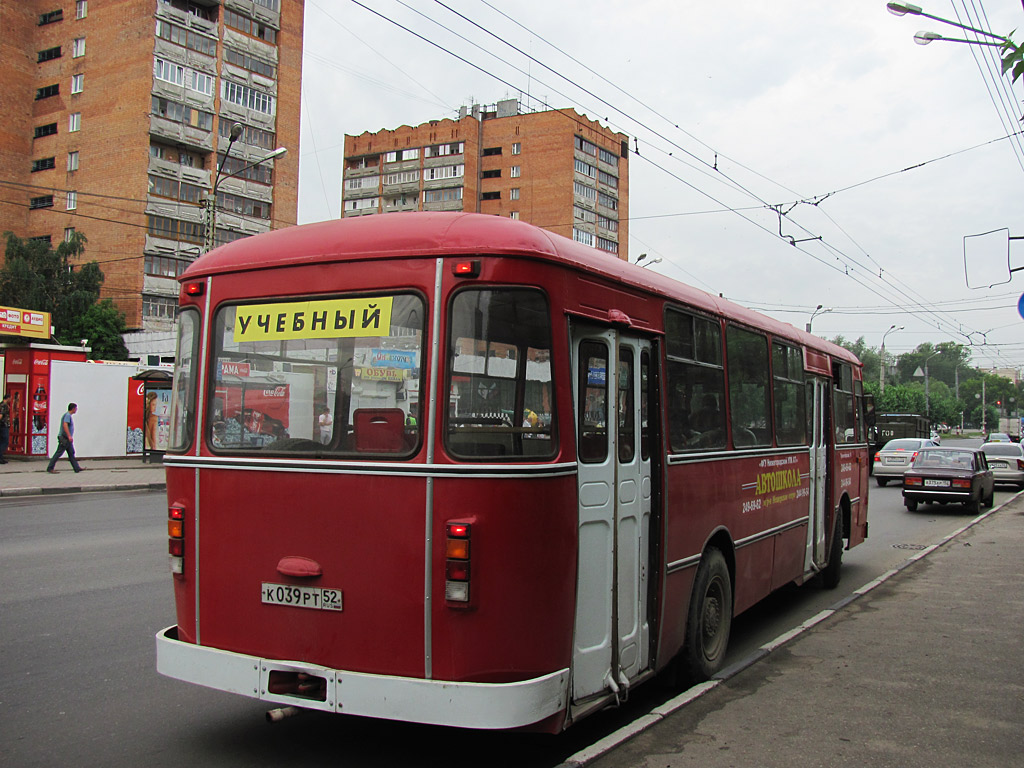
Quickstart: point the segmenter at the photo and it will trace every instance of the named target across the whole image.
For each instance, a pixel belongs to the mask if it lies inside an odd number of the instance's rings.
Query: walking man
[[[76,473],[82,469],[77,461],[73,444],[74,428],[73,416],[77,410],[77,404],[70,403],[67,411],[62,417],[60,431],[58,435],[58,447],[48,463],[47,473],[57,473],[54,467],[59,458],[66,452],[73,468]]]
[[[0,402],[0,464],[7,464],[5,453],[8,447],[9,443],[11,420],[10,405],[11,407],[11,395],[8,390]]]

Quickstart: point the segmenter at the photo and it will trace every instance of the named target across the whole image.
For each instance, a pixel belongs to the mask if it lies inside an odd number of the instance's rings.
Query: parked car
[[[992,470],[997,484],[1011,484],[1016,486],[1018,490],[1024,490],[1024,446],[1018,443],[990,442],[982,445],[981,450],[985,453],[989,466]]]
[[[1000,433],[996,432],[989,435],[987,442],[992,443],[1012,443],[1013,441],[1008,433]]]
[[[906,508],[912,512],[916,510],[919,503],[962,503],[968,512],[976,513],[980,505],[991,507],[994,502],[995,475],[988,466],[986,456],[980,449],[948,448],[933,447],[920,450],[909,469],[903,475],[903,497]]]
[[[922,438],[896,438],[889,441],[875,454],[872,473],[876,479],[877,486],[885,487],[891,479],[901,478],[905,470],[909,468],[920,449],[926,447],[937,447],[938,443],[930,439]]]

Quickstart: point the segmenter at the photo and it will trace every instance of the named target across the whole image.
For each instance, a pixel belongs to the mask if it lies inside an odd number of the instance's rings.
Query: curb
[[[27,487],[0,489],[0,497],[21,497],[39,495],[55,495],[86,492],[147,491],[166,490],[166,482],[140,482],[136,483],[127,483],[81,486],[51,487]]]
[[[788,644],[858,599],[869,593],[909,567],[950,543],[966,531],[998,512],[1023,495],[1023,491],[1014,494],[997,506],[977,516],[938,542],[918,552],[895,568],[884,573],[797,626],[754,650],[744,658],[724,669],[707,681],[694,686],[646,713],[638,714],[636,719],[589,746],[568,757],[554,768],[582,768],[661,722],[677,711],[753,665],[776,650]]]

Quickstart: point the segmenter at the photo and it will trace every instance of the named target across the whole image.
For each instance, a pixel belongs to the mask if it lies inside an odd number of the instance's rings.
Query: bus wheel
[[[827,564],[821,573],[822,579],[822,586],[826,589],[834,589],[840,584],[843,547],[843,525],[841,520],[837,518],[834,528]]]
[[[718,671],[723,664],[728,643],[732,620],[733,600],[730,574],[724,557],[718,548],[711,548],[705,554],[701,561],[696,577],[688,613],[685,644],[682,652],[683,670],[688,681],[692,683],[705,681]]]

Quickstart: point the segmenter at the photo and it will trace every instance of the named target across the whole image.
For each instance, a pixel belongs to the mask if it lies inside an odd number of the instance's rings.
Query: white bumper
[[[511,683],[469,683],[357,673],[298,662],[265,659],[186,643],[177,639],[177,626],[171,626],[156,634],[157,671],[165,676],[282,705],[394,720],[479,729],[509,729],[530,725],[566,708],[569,670],[565,669],[537,678]],[[326,700],[318,700],[296,695],[273,694],[267,689],[271,672],[300,673],[326,679]]]

